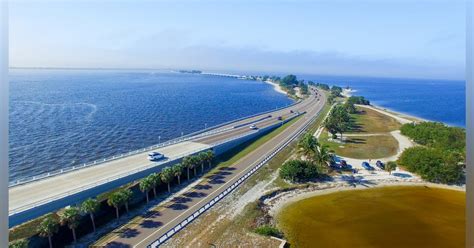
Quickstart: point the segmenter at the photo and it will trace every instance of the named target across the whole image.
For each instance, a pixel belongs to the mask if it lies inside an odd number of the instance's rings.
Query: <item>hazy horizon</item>
[[[122,1],[118,2],[91,2],[22,1],[10,3],[10,67],[114,69],[193,69],[224,72],[255,72],[350,76],[464,80],[465,66],[465,7],[463,1],[410,2],[406,1],[394,1],[353,3],[344,1],[332,2],[313,2],[301,1],[293,4],[286,1],[269,2],[227,1],[217,3],[213,1],[141,2]]]

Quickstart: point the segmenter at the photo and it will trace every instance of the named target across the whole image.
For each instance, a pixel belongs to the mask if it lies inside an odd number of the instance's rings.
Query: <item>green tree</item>
[[[183,168],[181,164],[179,163],[175,165],[172,168],[174,176],[177,178],[178,182],[179,186],[180,184],[180,176],[181,178]]]
[[[291,160],[286,162],[285,162],[280,169],[279,174],[281,178],[288,180],[292,182],[300,181],[300,177],[303,173],[304,169],[301,165],[300,161],[296,160]]]
[[[208,150],[204,153],[206,154],[205,160],[208,164],[209,168],[211,167],[212,162],[214,158],[214,152],[212,150]]]
[[[348,101],[345,104],[344,102],[344,107],[348,113],[353,114],[357,113],[357,110],[354,104]]]
[[[139,183],[139,187],[140,191],[141,191],[145,194],[146,198],[146,202],[149,203],[149,197],[148,193],[153,187],[153,183],[150,177],[146,177],[146,178],[141,179]]]
[[[333,156],[332,152],[327,145],[320,145],[319,148],[319,152],[316,153],[314,157],[314,161],[319,165],[328,167],[333,160]]]
[[[207,156],[205,152],[200,152],[197,156],[199,163],[201,166],[201,173],[204,173],[204,163],[206,162]]]
[[[190,168],[191,170],[194,166],[194,161],[192,157],[193,156],[187,156],[185,157],[184,157],[182,161],[182,165],[186,168],[187,172],[187,179],[189,182],[190,178]]]
[[[76,238],[76,234],[75,230],[79,224],[80,216],[80,212],[79,208],[75,207],[69,207],[64,210],[60,215],[60,221],[61,225],[67,225],[72,232],[74,244],[77,240]]]
[[[310,133],[306,133],[299,141],[297,145],[297,153],[307,159],[311,159],[318,153],[318,149],[319,143],[316,137],[315,137]]]
[[[165,167],[161,172],[161,178],[162,182],[166,183],[168,188],[168,192],[171,193],[170,184],[173,179],[174,175],[173,171],[171,167]]]
[[[384,169],[389,172],[390,176],[391,174],[391,172],[395,170],[397,166],[396,162],[392,161],[390,161],[386,163]]]
[[[337,133],[340,133],[341,142],[343,139],[343,132],[347,131],[352,125],[352,121],[351,117],[345,108],[341,105],[336,105],[331,111],[328,117],[325,121],[324,124],[325,128],[329,130],[329,132],[334,135],[333,136]]]
[[[157,196],[156,187],[161,184],[161,177],[160,173],[152,173],[147,177],[151,185],[155,199]]]
[[[49,245],[50,248],[52,248],[52,236],[57,232],[59,228],[59,224],[58,220],[51,215],[49,215],[43,219],[39,224],[37,228],[38,234],[42,237],[48,237]]]
[[[118,220],[120,216],[119,214],[119,210],[120,206],[122,206],[124,202],[124,199],[120,191],[118,191],[109,195],[107,201],[108,205],[114,207],[116,211],[116,217]]]
[[[11,248],[28,248],[29,244],[29,243],[28,239],[19,239],[21,240],[16,240],[12,242],[10,242],[8,247]]]
[[[125,189],[120,190],[120,193],[123,199],[123,202],[125,206],[127,214],[128,212],[129,214],[129,203],[133,197],[133,193],[131,189],[127,188]]]
[[[100,204],[96,199],[89,198],[82,203],[80,208],[81,210],[81,212],[89,214],[89,215],[91,219],[93,230],[93,232],[96,232],[96,228],[95,224],[94,213],[95,213],[99,210]]]

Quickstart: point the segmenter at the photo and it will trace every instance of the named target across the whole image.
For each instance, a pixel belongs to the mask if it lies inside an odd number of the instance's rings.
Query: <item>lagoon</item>
[[[465,192],[437,188],[414,186],[394,186],[359,190],[351,190],[312,197],[289,204],[278,213],[277,217],[278,225],[285,235],[292,247],[428,247],[433,248],[440,247],[464,247],[465,207]]]

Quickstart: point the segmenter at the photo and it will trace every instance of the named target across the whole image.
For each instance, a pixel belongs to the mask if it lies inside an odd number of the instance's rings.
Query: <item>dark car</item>
[[[381,169],[384,169],[384,163],[379,160],[376,161],[376,166]]]
[[[282,116],[280,116],[279,115],[278,120],[283,120]]]
[[[347,167],[348,166],[346,161],[345,160],[341,160],[340,163],[342,167]]]
[[[371,166],[370,165],[368,162],[362,162],[362,167],[367,170],[372,171],[370,170],[374,170],[375,169]]]

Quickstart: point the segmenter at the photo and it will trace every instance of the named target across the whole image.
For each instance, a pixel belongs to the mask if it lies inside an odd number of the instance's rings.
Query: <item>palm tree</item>
[[[396,169],[397,165],[396,162],[392,161],[390,161],[386,163],[385,166],[385,170],[388,171],[391,176],[391,172]]]
[[[96,230],[95,222],[94,217],[94,213],[98,211],[99,209],[100,203],[95,199],[93,199],[89,198],[82,203],[80,208],[82,213],[88,213],[90,216],[92,223],[93,228],[93,232],[97,231]]]
[[[160,183],[161,185],[161,177],[160,173],[152,173],[147,177],[150,182],[151,182],[154,195],[155,199],[157,196],[156,188]]]
[[[197,157],[197,162],[198,160],[201,166],[201,173],[205,172],[204,171],[204,163],[206,162],[207,158],[207,156],[205,152],[202,152],[198,154]]]
[[[53,216],[49,215],[42,220],[38,226],[37,229],[38,232],[41,237],[48,237],[49,245],[50,248],[52,248],[52,242],[51,238],[53,234],[57,232],[59,227],[59,223],[57,219],[52,217]]]
[[[212,150],[208,150],[205,152],[206,156],[206,162],[208,162],[208,166],[211,167],[212,160],[214,159],[214,152]]]
[[[170,183],[173,179],[174,175],[173,170],[171,167],[165,167],[161,172],[161,180],[165,183],[167,184],[168,188],[168,192],[171,193],[170,187]]]
[[[182,165],[187,169],[187,179],[189,182],[190,178],[190,170],[193,166],[193,160],[191,156],[188,156],[184,157],[182,161]]]
[[[195,155],[191,157],[191,165],[194,172],[194,176],[195,178],[197,174],[196,170],[196,166],[200,163],[198,155]]]
[[[327,145],[320,145],[319,148],[318,152],[313,156],[314,162],[315,162],[319,165],[329,166],[330,164],[333,160],[333,156],[331,152],[332,152]]]
[[[298,154],[306,158],[306,159],[314,157],[318,151],[318,146],[319,144],[317,139],[310,133],[306,133],[298,143],[297,146],[298,151],[297,149]]]
[[[144,192],[146,196],[146,200],[148,204],[149,202],[149,198],[148,193],[150,189],[151,189],[153,185],[151,180],[150,177],[145,177],[147,178],[143,178],[139,183],[139,185],[140,191]]]
[[[123,199],[124,199],[120,191],[116,192],[115,192],[109,195],[107,202],[109,206],[113,206],[116,210],[116,218],[119,219],[119,208],[123,203]]]
[[[75,230],[79,224],[80,215],[80,211],[79,208],[75,207],[69,207],[71,208],[66,208],[63,213],[60,214],[60,221],[61,225],[67,225],[69,229],[71,229],[73,237],[74,242],[75,244],[77,240],[76,238],[76,234]]]
[[[121,196],[122,194],[123,200],[122,198],[124,205],[125,203],[126,212],[129,213],[129,203],[130,201],[133,197],[133,193],[131,189],[127,188],[120,191]]]
[[[179,186],[180,184],[180,179],[182,172],[182,165],[178,163],[179,164],[174,165],[172,168],[174,176],[177,177]]]

